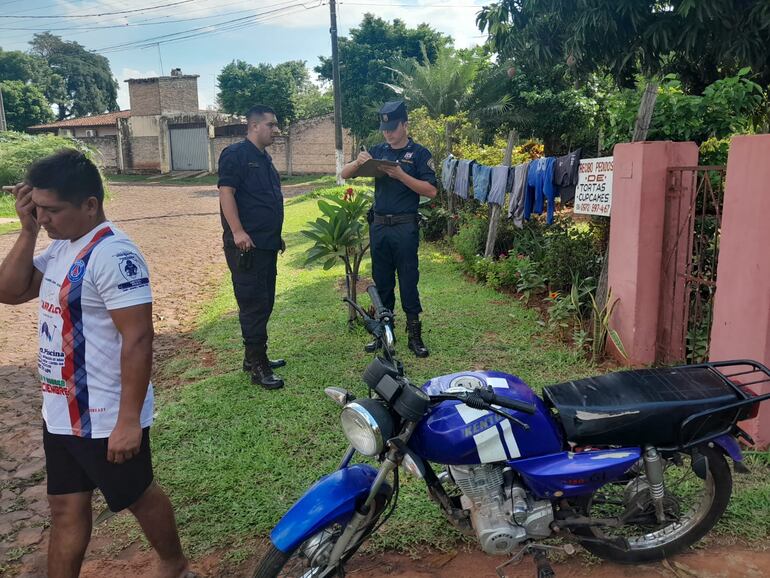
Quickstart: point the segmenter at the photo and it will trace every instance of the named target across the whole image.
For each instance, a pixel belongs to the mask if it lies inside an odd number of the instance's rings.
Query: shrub
[[[469,219],[461,225],[459,232],[452,239],[454,248],[460,255],[466,263],[466,271],[470,271],[474,264],[478,255],[483,253],[487,234],[487,223],[486,219],[475,218],[477,219]]]
[[[450,217],[450,212],[435,200],[420,206],[419,212],[425,217],[422,224],[422,235],[425,240],[434,241],[442,239],[446,235],[448,220]]]
[[[598,278],[601,271],[602,258],[595,229],[590,223],[577,225],[573,223],[571,219],[564,219],[555,222],[546,233],[545,249],[539,261],[541,265],[542,274],[546,277],[552,291],[568,291],[572,284],[573,277],[584,278]]]
[[[498,260],[494,262],[487,274],[487,284],[491,287],[497,289],[509,287],[515,288],[519,278],[518,267],[518,262],[516,256],[502,254]]]
[[[10,185],[18,183],[23,179],[28,167],[37,160],[54,153],[63,148],[75,148],[86,154],[90,159],[95,161],[98,154],[78,140],[50,135],[30,135],[9,131],[0,134],[0,185]]]
[[[702,143],[699,148],[700,156],[699,165],[726,165],[730,142],[729,138],[718,139],[712,137]]]

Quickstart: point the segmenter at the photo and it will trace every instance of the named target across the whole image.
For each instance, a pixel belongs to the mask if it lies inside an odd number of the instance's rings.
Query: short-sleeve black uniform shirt
[[[405,172],[416,179],[428,182],[436,186],[436,177],[431,160],[432,156],[428,149],[409,138],[406,147],[399,149],[393,149],[388,143],[383,143],[370,148],[369,153],[374,159],[398,161]],[[419,205],[419,195],[397,180],[387,176],[375,178],[375,192],[374,211],[379,214],[404,214],[417,213]]]
[[[272,250],[281,250],[281,234],[284,215],[283,199],[280,186],[280,178],[268,153],[260,150],[248,139],[226,147],[220,155],[218,170],[218,186],[227,186],[235,189],[235,198],[241,223],[257,249]],[[233,244],[233,234],[220,208],[221,219],[223,228],[223,239],[226,244]]]

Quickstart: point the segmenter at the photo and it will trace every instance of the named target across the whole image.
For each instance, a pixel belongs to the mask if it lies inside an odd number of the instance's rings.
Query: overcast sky
[[[185,74],[198,74],[200,108],[216,104],[216,77],[223,66],[237,58],[255,64],[262,62],[275,64],[288,60],[305,60],[310,69],[317,65],[319,55],[330,55],[328,2],[324,0],[196,0],[136,0],[135,4],[119,0],[0,0],[0,47],[4,50],[27,50],[29,41],[36,32],[47,30],[106,55],[120,86],[118,102],[122,109],[129,107],[126,79],[165,75],[173,68],[181,68]],[[491,0],[352,0],[338,3],[339,34],[345,36],[350,29],[360,23],[364,14],[370,12],[388,20],[399,18],[412,27],[424,22],[454,38],[457,47],[470,47],[484,41],[474,22],[479,8]],[[168,35],[185,32],[198,37],[167,43],[162,42],[177,37]],[[114,46],[143,41],[146,46],[130,46],[117,51]]]

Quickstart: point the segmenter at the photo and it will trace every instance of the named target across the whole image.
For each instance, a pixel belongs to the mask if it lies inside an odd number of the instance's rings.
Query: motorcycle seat
[[[557,410],[568,441],[580,446],[595,445],[640,445],[650,444],[662,447],[675,445],[682,435],[682,423],[689,417],[699,412],[718,408],[743,398],[738,390],[713,368],[701,366],[682,366],[678,367],[623,371],[544,387],[544,397],[547,404]],[[724,430],[735,417],[734,411],[726,411],[700,421],[689,439]]]

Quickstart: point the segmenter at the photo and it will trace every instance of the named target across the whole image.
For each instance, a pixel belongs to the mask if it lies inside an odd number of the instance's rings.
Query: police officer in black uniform
[[[253,383],[268,389],[283,388],[284,381],[273,373],[273,368],[285,365],[283,360],[269,361],[267,354],[267,324],[274,306],[277,269],[277,253],[286,249],[281,236],[284,214],[283,201],[279,176],[266,149],[280,133],[274,111],[269,107],[257,104],[247,112],[247,138],[224,149],[219,159],[218,180],[225,257],[231,273],[234,292],[239,308],[239,317],[245,349],[243,370],[251,373]]]
[[[359,154],[357,159],[344,166],[341,175],[344,179],[355,176],[357,169],[370,158],[398,161],[397,167],[383,167],[383,175],[375,179],[375,197],[373,209],[370,213],[370,235],[373,277],[384,306],[393,311],[395,304],[395,285],[397,272],[402,307],[407,317],[408,348],[418,357],[426,357],[430,354],[422,339],[419,315],[422,311],[418,291],[419,271],[418,256],[419,234],[418,208],[420,196],[432,198],[437,194],[436,179],[431,152],[408,137],[407,111],[403,100],[385,103],[379,112],[380,126],[385,142]]]

